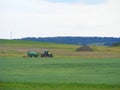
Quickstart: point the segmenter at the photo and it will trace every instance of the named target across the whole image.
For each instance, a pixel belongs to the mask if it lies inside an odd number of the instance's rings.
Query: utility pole
[[[12,32],[10,32],[10,40],[12,40]]]

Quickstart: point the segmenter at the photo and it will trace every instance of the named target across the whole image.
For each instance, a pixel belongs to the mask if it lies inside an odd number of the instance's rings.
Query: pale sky
[[[120,37],[120,0],[0,0],[0,39],[10,39],[10,33],[12,34],[12,38],[35,37],[45,37],[64,36],[92,36],[111,37]]]

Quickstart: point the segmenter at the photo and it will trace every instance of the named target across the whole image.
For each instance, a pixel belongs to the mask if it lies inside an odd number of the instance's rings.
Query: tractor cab
[[[41,57],[53,57],[53,54],[46,50],[41,53]]]

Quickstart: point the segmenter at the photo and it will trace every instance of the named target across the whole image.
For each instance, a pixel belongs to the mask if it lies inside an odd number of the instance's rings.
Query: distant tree
[[[112,46],[116,46],[116,47],[120,46],[120,42],[115,42],[117,43],[113,43]]]

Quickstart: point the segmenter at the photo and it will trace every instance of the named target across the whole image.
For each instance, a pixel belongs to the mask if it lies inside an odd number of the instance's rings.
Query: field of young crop
[[[94,58],[78,58],[74,59],[68,58],[0,58],[0,90],[81,90],[79,89],[86,90],[119,90],[120,88],[120,62],[119,58],[104,58],[100,59]]]
[[[92,46],[90,47],[94,50],[91,52],[77,52],[76,49],[81,46],[77,45],[58,44],[52,43],[32,42],[31,41],[11,40],[0,40],[0,90],[120,90],[120,47],[116,47],[96,46]],[[53,53],[54,58],[40,58],[42,57],[34,58],[23,58],[23,56],[26,56],[28,50],[36,51],[40,53],[45,50],[48,50]]]

